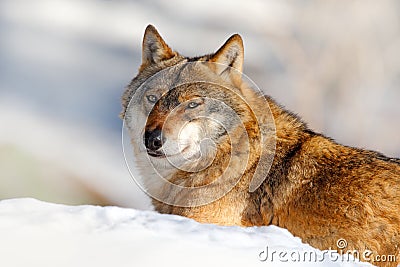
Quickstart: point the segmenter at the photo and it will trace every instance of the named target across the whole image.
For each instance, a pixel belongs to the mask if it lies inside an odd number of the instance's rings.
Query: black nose
[[[163,143],[162,133],[161,130],[157,129],[153,131],[145,131],[144,137],[144,141],[145,145],[148,150],[155,151],[162,147]]]

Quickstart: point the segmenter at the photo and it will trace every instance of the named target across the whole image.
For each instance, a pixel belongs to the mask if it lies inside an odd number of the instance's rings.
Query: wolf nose
[[[153,131],[145,131],[144,140],[144,141],[146,148],[152,151],[155,151],[162,147],[163,143],[162,133],[161,130],[157,129]]]

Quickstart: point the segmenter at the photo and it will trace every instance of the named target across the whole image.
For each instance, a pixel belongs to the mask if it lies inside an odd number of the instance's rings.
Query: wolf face
[[[210,165],[216,153],[216,149],[220,149],[227,142],[234,131],[247,132],[243,124],[256,119],[252,117],[251,110],[239,95],[230,89],[218,85],[201,82],[197,82],[179,86],[169,91],[158,100],[149,114],[146,124],[143,138],[148,154],[153,157],[165,157],[172,161],[176,167],[183,168],[190,165],[191,171],[198,171]]]
[[[138,153],[147,153],[152,163],[159,169],[170,170],[174,168],[195,171],[201,170],[210,165],[217,151],[225,142],[229,141],[228,132],[235,131],[246,132],[244,124],[256,120],[251,110],[242,97],[238,86],[241,82],[241,73],[243,62],[243,44],[240,35],[234,35],[214,54],[201,57],[191,58],[184,57],[169,48],[153,26],[147,26],[143,41],[142,64],[137,75],[128,87],[123,97],[123,111],[120,115],[125,121],[130,133],[134,147],[138,149]]]

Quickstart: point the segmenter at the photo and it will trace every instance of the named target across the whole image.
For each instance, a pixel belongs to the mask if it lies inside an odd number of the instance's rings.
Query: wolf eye
[[[194,102],[190,102],[187,107],[192,109],[197,107],[198,105],[199,107],[199,103]]]
[[[154,95],[150,95],[146,96],[148,101],[152,103],[156,103],[157,99],[158,98]]]

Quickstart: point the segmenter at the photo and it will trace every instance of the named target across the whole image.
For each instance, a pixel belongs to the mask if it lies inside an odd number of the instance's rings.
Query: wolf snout
[[[150,151],[154,152],[161,148],[163,145],[164,139],[163,141],[162,132],[160,129],[156,129],[152,131],[145,131],[144,138],[144,144],[148,151]]]

